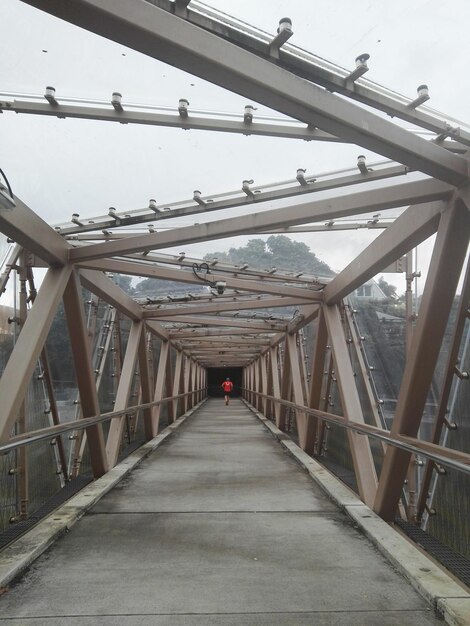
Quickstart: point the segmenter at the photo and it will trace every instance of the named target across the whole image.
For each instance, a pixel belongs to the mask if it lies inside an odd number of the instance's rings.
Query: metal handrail
[[[168,402],[174,401],[189,395],[205,391],[206,387],[205,387],[148,403],[137,405],[120,410],[77,420],[54,426],[12,437],[9,441],[0,445],[0,454],[6,454],[11,451],[25,445],[29,445],[36,442],[54,438],[62,434],[72,431],[85,429],[90,426],[104,422],[122,416],[136,413],[137,411],[153,407]]]
[[[281,399],[245,388],[241,390],[262,397],[336,425],[373,438],[398,448],[427,458],[437,463],[470,475],[470,454],[453,450],[428,442],[404,435],[391,435],[390,431],[369,425],[347,420],[343,416],[338,416]]]

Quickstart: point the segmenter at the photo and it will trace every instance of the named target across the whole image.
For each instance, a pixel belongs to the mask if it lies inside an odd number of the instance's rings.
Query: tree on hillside
[[[381,276],[378,280],[378,285],[386,296],[392,300],[396,300],[398,297],[396,291],[397,293],[397,287],[389,283]]]
[[[265,241],[261,239],[250,239],[245,247],[231,248],[227,253],[219,252],[208,254],[203,258],[207,260],[216,258],[220,261],[238,265],[247,263],[251,268],[264,269],[270,269],[274,267],[287,270],[300,271],[323,276],[332,276],[334,273],[329,266],[318,258],[305,243],[293,241],[288,237],[283,235],[272,235]]]

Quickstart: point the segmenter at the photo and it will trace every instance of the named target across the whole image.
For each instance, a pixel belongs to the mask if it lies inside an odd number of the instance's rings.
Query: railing
[[[343,417],[335,415],[311,408],[242,387],[243,391],[269,400],[324,421],[372,438],[414,454],[418,454],[439,464],[458,470],[466,474],[470,474],[470,454],[452,450],[444,447],[404,435],[392,435],[390,431],[373,426],[350,421]]]
[[[136,413],[140,410],[146,409],[202,392],[207,389],[204,387],[149,403],[141,404],[126,408],[122,410],[110,412],[45,428],[20,435],[12,437],[8,442],[0,445],[0,454],[6,454],[15,449],[40,441],[51,439],[71,431],[83,430],[93,425],[108,421],[126,415],[131,415]]]

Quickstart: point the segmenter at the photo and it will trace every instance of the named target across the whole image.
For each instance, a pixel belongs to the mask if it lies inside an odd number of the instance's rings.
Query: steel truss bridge
[[[86,464],[95,479],[108,475],[119,462],[127,436],[141,427],[143,439],[153,441],[163,429],[206,401],[208,370],[225,366],[242,368],[242,399],[283,432],[294,418],[300,450],[321,462],[330,428],[343,432],[358,498],[380,518],[391,526],[398,520],[424,528],[433,511],[432,487],[447,470],[468,480],[470,456],[462,442],[448,437],[457,428],[448,410],[455,385],[469,377],[459,360],[469,312],[470,280],[467,257],[470,229],[469,162],[470,130],[423,106],[429,98],[427,86],[420,86],[416,99],[408,99],[366,80],[367,58],[360,56],[352,70],[343,70],[289,44],[293,26],[284,19],[273,37],[197,3],[183,0],[72,0],[65,2],[26,0],[32,6],[246,97],[286,116],[281,120],[257,119],[251,104],[240,117],[192,112],[184,98],[173,111],[128,106],[119,93],[113,93],[110,104],[88,104],[60,98],[53,87],[46,88],[45,98],[1,98],[0,112],[162,126],[255,136],[353,144],[382,155],[385,160],[372,164],[359,157],[357,168],[309,177],[300,169],[290,181],[257,187],[246,179],[237,190],[211,196],[195,190],[193,197],[162,206],[152,199],[146,207],[88,217],[77,214],[55,227],[47,224],[5,186],[0,189],[0,230],[11,243],[0,277],[0,294],[15,275],[18,283],[17,339],[0,380],[0,450],[16,484],[11,520],[19,524],[31,516],[27,467],[35,461],[31,451],[52,443],[55,451],[58,492],[79,477]],[[332,278],[274,268],[266,269],[164,253],[167,248],[249,234],[315,232],[380,228],[380,234],[345,268]],[[392,423],[385,422],[348,295],[395,263],[402,263],[407,278],[406,361]],[[65,311],[78,391],[75,418],[61,419],[45,343],[60,303]],[[110,273],[179,282],[191,288],[207,286],[206,291],[142,301],[133,299],[112,280]],[[461,275],[464,276],[429,437],[422,437],[420,429]],[[412,249],[435,234],[435,241],[418,316],[411,315]],[[43,381],[48,419],[35,423],[28,417],[27,393],[33,378]],[[113,371],[115,394],[112,410],[101,406],[100,389],[110,357],[120,363]],[[195,224],[164,229],[165,221],[194,216]],[[314,340],[313,356],[308,361],[303,334],[310,327]],[[379,212],[407,206],[396,219],[380,219]],[[296,307],[294,317],[272,312],[285,307]],[[330,410],[333,387],[339,401],[335,411]],[[36,270],[46,271],[38,290]],[[83,287],[92,294],[89,302],[82,301]],[[237,210],[249,207],[251,213],[237,216]],[[129,226],[143,225],[140,232],[129,232]],[[126,343],[118,334],[126,327]],[[232,217],[217,213],[230,208]],[[264,208],[275,199],[277,208]]]

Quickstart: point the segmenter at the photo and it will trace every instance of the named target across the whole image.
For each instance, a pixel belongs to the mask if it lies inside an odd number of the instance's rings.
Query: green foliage
[[[120,274],[114,274],[113,278],[113,282],[129,295],[134,295],[134,289],[131,284],[132,278],[133,277]]]
[[[219,261],[237,265],[246,264],[255,269],[269,269],[273,267],[286,270],[301,271],[321,276],[332,276],[334,273],[328,265],[317,258],[305,243],[293,241],[288,237],[283,235],[272,235],[265,241],[261,239],[252,239],[243,247],[230,249],[227,253],[219,252],[208,254],[204,257],[207,261],[216,257]]]
[[[382,277],[380,277],[378,281],[378,285],[382,290],[385,295],[389,298],[395,300],[398,298],[397,293],[397,287],[394,286],[390,284]]]

